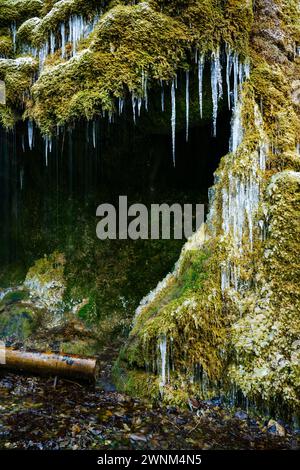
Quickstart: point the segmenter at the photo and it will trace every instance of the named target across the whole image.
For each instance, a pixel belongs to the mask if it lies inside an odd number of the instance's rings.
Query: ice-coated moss
[[[56,252],[41,259],[36,261],[35,265],[28,271],[26,278],[23,285],[29,290],[31,297],[40,301],[41,305],[49,311],[55,313],[61,313],[64,309],[64,305],[63,298],[66,286],[64,276],[65,258],[63,254]]]
[[[29,96],[34,74],[37,69],[37,63],[32,57],[21,57],[17,59],[0,59],[0,79],[5,82],[6,96],[6,105],[0,105],[0,123],[7,128],[12,128],[16,120],[18,111],[22,106],[25,94]]]
[[[83,117],[89,119],[106,111],[113,112],[116,106],[116,98],[128,96],[128,91],[138,97],[144,97],[145,76],[149,89],[161,80],[166,81],[174,79],[178,71],[187,69],[194,61],[195,50],[209,52],[216,49],[222,43],[226,42],[243,55],[247,55],[248,39],[252,21],[252,12],[250,3],[246,1],[240,2],[231,1],[225,4],[218,0],[193,0],[186,2],[139,2],[133,6],[132,2],[120,1],[113,3],[75,0],[66,1],[47,2],[39,19],[33,17],[20,26],[18,33],[18,45],[27,44],[39,48],[49,41],[49,34],[54,35],[59,42],[61,23],[67,24],[69,19],[77,15],[89,18],[96,13],[101,13],[97,28],[79,47],[80,53],[68,62],[70,45],[66,45],[66,56],[63,60],[60,53],[46,61],[47,68],[32,89],[33,100],[25,98],[26,109],[25,116],[30,115],[39,125],[44,133],[50,133],[59,124],[70,123],[74,120]],[[57,100],[52,98],[54,89]]]
[[[300,173],[286,171],[273,176],[267,189],[267,216],[269,220],[268,236],[264,249],[264,262],[260,267],[258,274],[258,280],[259,292],[252,307],[243,318],[234,323],[232,327],[232,343],[237,356],[237,363],[231,367],[231,377],[248,397],[254,398],[261,397],[265,400],[271,402],[279,398],[287,405],[299,411],[300,371],[300,263],[297,255],[300,236]]]
[[[158,386],[166,391],[165,397],[171,400],[173,386],[182,374],[185,378],[183,382],[187,385],[191,377],[199,382],[199,393],[207,394],[219,384],[226,395],[237,389],[256,404],[265,403],[278,413],[288,410],[289,417],[299,413],[299,277],[300,269],[298,260],[299,238],[299,157],[296,151],[300,127],[298,101],[295,97],[295,77],[299,76],[299,60],[293,53],[295,42],[299,43],[299,30],[296,19],[300,17],[298,2],[291,2],[289,11],[286,2],[265,2],[261,0],[256,3],[256,16],[249,45],[249,54],[251,62],[251,75],[244,85],[239,107],[236,111],[233,123],[235,134],[234,152],[223,158],[216,173],[208,226],[210,235],[196,256],[209,249],[209,256],[205,265],[206,279],[203,286],[178,297],[179,278],[169,277],[164,287],[141,308],[122,358],[130,373],[132,367],[155,371],[160,380]],[[193,264],[189,267],[185,265],[182,272],[186,274],[190,268],[196,279],[201,280],[204,271],[199,272]],[[199,352],[195,356],[195,364],[199,364],[201,373],[197,375],[191,366],[194,351]],[[216,307],[214,311],[207,308],[211,299]],[[204,350],[208,351],[210,361],[206,361]],[[170,368],[162,375],[162,368]],[[177,353],[182,362],[176,362]],[[209,349],[214,344],[214,353]]]

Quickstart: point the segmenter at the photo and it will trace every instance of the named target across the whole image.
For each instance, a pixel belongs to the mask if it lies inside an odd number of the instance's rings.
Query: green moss
[[[257,2],[257,18],[252,30],[252,39],[248,46],[252,67],[250,79],[244,86],[241,111],[244,133],[243,141],[235,153],[224,156],[217,171],[213,202],[209,223],[212,238],[203,247],[210,255],[204,263],[196,256],[193,263],[181,260],[181,274],[171,276],[162,290],[142,309],[137,317],[122,359],[129,369],[133,368],[151,370],[159,375],[161,358],[158,345],[164,337],[167,341],[167,360],[176,372],[165,387],[165,400],[171,401],[176,390],[177,376],[182,374],[184,384],[194,373],[194,365],[199,364],[207,379],[199,378],[199,391],[205,382],[205,395],[220,383],[225,394],[237,387],[258,405],[280,403],[289,409],[290,414],[299,412],[299,313],[299,265],[297,256],[299,240],[299,174],[290,172],[275,174],[285,169],[299,171],[299,159],[295,150],[299,137],[300,122],[298,104],[291,94],[294,77],[299,75],[299,60],[290,60],[290,47],[297,36],[297,2],[291,2],[292,9],[288,12],[286,2],[278,2],[279,9],[270,4],[267,18],[261,2]],[[223,224],[224,190],[233,198],[236,194],[233,180],[248,185],[250,180],[259,182],[260,202],[251,215],[253,219],[253,248],[249,245],[250,223],[245,219],[240,249],[232,231],[225,237]],[[220,270],[229,265],[236,278],[237,285],[220,292]],[[263,220],[268,231],[266,240],[262,240],[258,220]],[[266,171],[258,165],[261,151],[266,153],[267,165]],[[238,12],[233,2],[227,2],[228,18]],[[174,2],[169,10],[174,17],[181,2]],[[276,32],[275,39],[265,40],[265,36],[273,27]],[[237,16],[246,21],[247,14],[240,3],[242,9]],[[194,393],[191,389],[183,387],[190,394]],[[281,23],[278,33],[278,17]]]
[[[28,299],[28,291],[24,290],[21,290],[17,291],[13,291],[6,294],[3,298],[0,303],[0,306],[18,302]]]
[[[117,361],[114,366],[112,373],[114,382],[117,388],[124,393],[134,397],[139,397],[143,399],[154,401],[159,400],[159,387],[158,378],[154,375],[149,374],[144,371],[132,370],[125,369],[120,361]]]
[[[74,341],[64,342],[60,344],[60,352],[64,353],[65,354],[71,354],[85,356],[93,356],[99,352],[99,347],[98,343],[94,340],[76,340]]]
[[[33,44],[34,42],[34,32],[35,30],[41,22],[41,19],[38,17],[34,17],[29,19],[22,23],[17,32],[17,38],[19,43],[26,44]]]
[[[8,57],[12,55],[13,48],[11,36],[5,34],[1,34],[1,30],[0,33],[0,57]]]
[[[18,115],[23,107],[25,95],[30,93],[30,88],[32,84],[34,74],[37,69],[37,63],[33,58],[21,57],[17,59],[0,59],[0,79],[5,82],[6,94],[6,105],[0,105],[0,120],[2,125],[6,128],[12,128]]]
[[[232,2],[224,8],[219,1],[195,1],[179,2],[175,7],[167,4],[162,8],[158,1],[128,6],[121,2],[116,2],[116,6],[111,6],[100,19],[97,27],[88,40],[83,42],[81,48],[85,47],[78,56],[67,62],[61,60],[58,53],[56,59],[47,61],[48,67],[32,89],[34,102],[28,101],[28,109],[26,114],[34,118],[44,133],[49,133],[59,124],[66,124],[82,117],[89,119],[106,111],[115,112],[116,98],[125,97],[129,91],[138,96],[143,96],[143,76],[147,76],[150,88],[154,87],[160,80],[168,81],[174,78],[180,69],[185,70],[192,61],[195,48],[208,52],[216,49],[222,41],[226,41],[243,54],[247,53],[246,46],[252,17],[248,2]],[[19,38],[34,45],[43,44],[51,31],[55,31],[60,23],[75,13],[86,15],[93,11],[94,3],[87,2],[84,7],[82,2],[70,0],[66,2],[59,2],[39,21],[32,19],[20,27]]]
[[[19,22],[35,15],[40,12],[43,2],[42,0],[2,0],[0,6],[0,25],[6,24],[4,25],[10,24],[14,22],[19,23]]]
[[[0,337],[2,340],[8,338],[16,338],[19,340],[25,340],[31,336],[35,329],[36,323],[36,317],[35,313],[28,307],[18,305],[6,312],[2,312],[0,315]]]
[[[222,312],[222,305],[219,286],[219,279],[211,262],[209,253],[197,250],[184,254],[178,274],[169,280],[165,288],[155,296],[154,300],[141,310],[137,316],[124,354],[130,367],[136,366],[140,368],[145,367],[158,373],[156,364],[160,363],[160,355],[158,345],[161,337],[166,337],[168,346],[168,360],[176,372],[187,371],[192,375],[195,367],[199,364],[210,379],[220,377],[223,365],[222,350],[226,341],[225,334],[225,326],[226,322]]]
[[[46,308],[54,313],[58,313],[64,309],[64,304],[63,300],[66,287],[66,283],[64,275],[65,263],[65,258],[63,254],[55,251],[54,253],[36,261],[33,267],[30,268],[26,276],[24,283],[24,285],[30,292],[31,297],[39,299]]]
[[[239,366],[232,368],[233,377],[244,392],[250,396],[255,397],[261,396],[267,401],[271,401],[276,397],[290,407],[299,410],[300,364],[299,360],[300,340],[300,293],[299,289],[300,273],[299,259],[296,255],[299,237],[300,217],[300,174],[288,171],[274,175],[267,189],[268,213],[269,221],[269,233],[264,249],[264,262],[261,267],[258,300],[254,309],[248,311],[245,317],[233,325],[233,343],[239,358]]]

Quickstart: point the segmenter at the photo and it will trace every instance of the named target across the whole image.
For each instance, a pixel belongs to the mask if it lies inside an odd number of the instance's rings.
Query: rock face
[[[28,272],[24,284],[0,291],[0,340],[4,341],[9,345],[44,351],[52,349],[62,352],[72,354],[93,355],[97,350],[97,340],[90,330],[78,317],[80,310],[86,305],[87,301],[81,303],[75,302],[71,304],[64,301],[64,296],[66,285],[64,274],[65,258],[62,253],[56,252],[39,260]]]
[[[236,107],[232,124],[232,152],[223,159],[216,174],[208,223],[209,238],[200,249],[207,257],[201,265],[184,263],[181,275],[170,286],[169,279],[149,303],[140,307],[132,333],[122,359],[128,378],[124,386],[127,390],[143,390],[143,377],[136,375],[134,368],[146,366],[156,376],[165,378],[165,386],[160,391],[166,401],[186,400],[191,393],[207,396],[215,392],[236,397],[236,390],[257,405],[268,406],[275,412],[289,417],[299,413],[299,384],[300,373],[299,350],[300,326],[299,283],[300,267],[298,262],[300,214],[299,157],[297,153],[299,134],[299,109],[295,77],[299,77],[300,62],[295,52],[295,44],[299,43],[299,7],[294,1],[288,10],[285,2],[260,0],[255,3],[255,16],[249,44],[251,63],[250,79],[244,85],[241,99]],[[202,282],[195,286],[189,285],[189,270]],[[162,380],[157,380],[157,394]]]
[[[7,105],[0,107],[0,119],[5,128],[13,127],[16,118],[29,118],[29,132],[34,120],[44,133],[47,152],[51,143],[49,136],[60,126],[71,124],[77,119],[93,120],[95,116],[121,114],[126,97],[130,97],[134,122],[143,105],[147,111],[150,90],[160,97],[164,85],[171,83],[173,147],[176,118],[175,96],[177,72],[196,68],[199,79],[198,113],[208,113],[203,88],[203,64],[209,65],[213,121],[215,129],[219,102],[227,84],[228,106],[233,109],[230,151],[222,160],[215,176],[207,225],[186,245],[176,269],[142,303],[136,314],[132,332],[118,364],[125,390],[142,395],[161,396],[165,402],[186,403],[191,394],[208,396],[222,393],[228,397],[239,394],[257,404],[281,411],[288,415],[299,414],[299,395],[300,293],[298,252],[299,244],[299,150],[300,146],[299,91],[300,57],[299,6],[298,0],[231,0],[227,2],[204,0],[174,1],[156,0],[129,5],[122,1],[99,12],[94,1],[70,0],[41,5],[37,0],[32,11],[28,11],[28,2],[19,0],[19,11],[9,9],[11,2],[7,0],[0,7],[3,29],[12,27],[12,41],[1,40],[0,78],[6,82]],[[57,255],[40,261],[29,272],[25,282],[31,298],[50,313],[55,322],[63,310],[64,285],[62,278],[64,260]],[[221,70],[221,54],[225,57],[226,71]],[[26,52],[30,59],[17,57]],[[189,121],[188,109],[183,118]]]
[[[41,306],[54,313],[57,315],[64,310],[63,298],[66,286],[65,285],[64,274],[65,258],[63,254],[55,252],[48,257],[38,260],[28,273],[25,280],[24,285],[29,291],[31,297],[41,304]]]

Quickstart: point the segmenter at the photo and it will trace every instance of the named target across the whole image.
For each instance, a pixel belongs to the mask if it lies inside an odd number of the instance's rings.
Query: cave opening
[[[67,297],[80,297],[93,296],[98,318],[104,318],[113,311],[121,318],[133,312],[139,302],[172,268],[179,256],[184,240],[99,241],[96,236],[96,208],[103,203],[117,204],[119,196],[127,195],[129,204],[138,202],[148,206],[152,203],[208,204],[208,189],[213,185],[213,175],[222,157],[229,149],[232,116],[225,95],[219,102],[217,125],[217,136],[213,136],[210,70],[207,66],[204,72],[203,105],[204,109],[202,120],[199,111],[199,95],[197,70],[189,74],[189,113],[187,113],[187,78],[184,72],[179,74],[176,85],[176,123],[175,148],[172,154],[172,85],[163,87],[158,85],[149,91],[148,110],[140,109],[129,95],[122,105],[122,115],[104,116],[89,122],[83,120],[72,126],[57,128],[56,136],[50,139],[42,136],[36,126],[29,121],[19,122],[12,132],[1,131],[0,191],[1,203],[0,284],[4,286],[21,281],[32,264],[44,255],[57,251],[66,254]]]

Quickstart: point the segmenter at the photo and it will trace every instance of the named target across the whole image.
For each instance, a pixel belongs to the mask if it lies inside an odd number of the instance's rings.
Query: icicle
[[[82,16],[71,16],[69,20],[69,41],[72,45],[72,55],[74,56],[76,53],[77,45],[80,40],[84,37],[86,36],[86,25],[84,21]]]
[[[233,60],[234,76],[234,94],[233,92],[234,100],[234,107],[238,106],[237,105],[238,99],[238,81],[239,63],[238,54],[235,53],[234,56]]]
[[[93,139],[93,147],[96,148],[96,124],[94,120],[93,123],[92,127]]]
[[[160,341],[159,343],[159,347],[161,359],[161,373],[160,388],[163,389],[166,383],[166,376],[167,356],[167,339],[165,335],[164,335]]]
[[[31,151],[33,148],[33,124],[32,120],[29,119],[28,122],[28,145]]]
[[[195,57],[194,55],[195,64],[199,63],[198,62],[198,50],[196,47],[195,52]]]
[[[232,62],[231,49],[229,45],[226,51],[227,60],[226,67],[226,78],[227,86],[228,104],[228,108],[230,111],[231,107],[231,89],[230,80],[232,68]]]
[[[64,58],[65,58],[66,52],[65,45],[66,47],[66,39],[65,24],[63,23],[62,22],[60,26],[61,42],[61,57]]]
[[[124,104],[124,100],[121,98],[119,98],[119,107],[118,105],[119,110],[119,114],[120,116],[123,112]]]
[[[189,75],[189,71],[186,71],[186,142],[188,142],[189,138],[189,118],[190,104],[189,99],[190,101],[189,94],[189,81],[190,83]]]
[[[25,151],[25,141],[23,133],[22,135],[22,149],[24,153]]]
[[[142,103],[142,99],[140,96],[137,101],[138,105],[138,115],[140,118],[141,113]]]
[[[162,80],[161,83],[161,109],[163,113],[165,110],[165,101],[164,86]]]
[[[212,53],[211,68],[211,86],[212,90],[213,112],[213,135],[216,136],[217,128],[218,104],[219,99],[221,98],[223,93],[222,82],[222,77],[220,59],[219,50]]]
[[[46,135],[45,140],[45,163],[47,167],[48,165],[48,138]]]
[[[171,115],[172,135],[172,148],[173,162],[174,168],[176,165],[176,95],[175,80],[172,81],[171,92],[171,105],[172,111]]]
[[[300,154],[300,143],[297,143],[296,147],[296,151],[299,156]]]
[[[44,137],[45,147],[45,163],[48,168],[48,156],[52,151],[52,138],[47,136]]]
[[[148,110],[148,76],[143,71],[142,76],[142,83],[143,95],[145,102],[145,108],[147,112]]]
[[[39,51],[39,71],[41,72],[44,66],[45,61],[49,53],[49,46],[48,41],[47,43],[43,45]]]
[[[135,125],[136,123],[136,108],[137,100],[134,95],[133,93],[132,95],[132,103],[133,117],[133,121]]]
[[[268,150],[268,146],[265,144],[261,144],[259,148],[259,167],[261,171],[265,171],[266,169],[266,163]]]
[[[234,153],[242,142],[243,138],[243,130],[241,114],[241,105],[238,101],[236,106],[235,106],[231,127],[231,135],[229,151],[233,153]]]
[[[202,53],[198,59],[198,83],[199,101],[199,105],[201,120],[203,117],[203,77],[204,65],[205,57]]]
[[[53,32],[51,30],[50,37],[50,54],[52,54],[53,55],[55,51],[55,36]]]
[[[249,59],[246,59],[245,63],[244,64],[244,77],[247,81],[250,77],[250,63]]]
[[[11,26],[12,37],[13,45],[14,53],[16,50],[16,41],[17,29],[16,22],[13,22]]]

